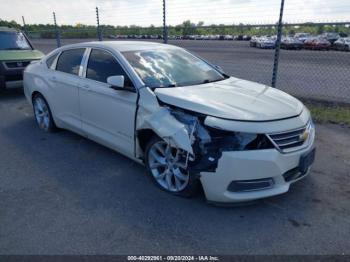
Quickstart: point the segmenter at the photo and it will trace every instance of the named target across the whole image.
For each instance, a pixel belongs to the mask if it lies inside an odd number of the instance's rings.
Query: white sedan
[[[300,101],[281,91],[264,85],[228,76],[219,68],[179,47],[147,42],[91,42],[64,46],[53,51],[39,62],[30,64],[24,72],[24,91],[29,103],[33,105],[36,122],[42,130],[50,132],[58,128],[68,129],[117,151],[146,166],[155,184],[169,193],[182,196],[192,196],[202,187],[208,201],[226,203],[248,201],[285,193],[291,184],[307,175],[315,157],[314,139],[315,133],[309,111]]]

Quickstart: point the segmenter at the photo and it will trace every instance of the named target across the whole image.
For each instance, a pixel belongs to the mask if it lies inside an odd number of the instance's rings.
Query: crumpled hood
[[[170,88],[159,88],[154,91],[160,101],[173,106],[208,115],[226,119],[246,121],[267,121],[288,118],[300,115],[304,107],[302,103],[293,97],[277,89],[253,82],[231,77],[223,81],[193,86]]]
[[[4,61],[8,61],[15,60],[15,61],[20,60],[36,60],[41,59],[44,55],[43,53],[37,50],[0,50],[0,60]]]

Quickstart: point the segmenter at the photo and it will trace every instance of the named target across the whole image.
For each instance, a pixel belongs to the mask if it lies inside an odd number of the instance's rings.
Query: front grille
[[[9,69],[19,69],[24,68],[29,65],[30,61],[13,61],[9,62],[5,62],[6,67]]]
[[[310,124],[308,124],[308,125],[302,128],[290,131],[278,133],[270,134],[268,136],[278,149],[282,151],[298,147],[303,146],[309,137],[310,133],[308,131]]]

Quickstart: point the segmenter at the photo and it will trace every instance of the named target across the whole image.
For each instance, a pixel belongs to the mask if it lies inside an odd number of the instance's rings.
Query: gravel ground
[[[279,68],[277,87],[299,97],[318,99],[329,101],[350,103],[350,52],[328,51],[298,50],[281,50]],[[183,47],[198,54],[211,62],[221,66],[229,74],[241,78],[255,81],[269,85],[271,84],[273,66],[274,50],[265,50],[249,47],[249,42],[245,41],[204,41],[182,40],[173,40],[168,43]],[[56,48],[56,44],[55,40],[42,39],[38,40],[33,40],[34,45],[39,49],[46,53]],[[97,41],[93,39],[62,39],[62,45],[87,41]]]
[[[31,109],[24,99],[22,92],[13,90],[0,94],[0,254],[188,254],[346,254],[350,255],[350,171],[349,151],[350,145],[350,129],[334,125],[317,125],[317,140],[318,154],[312,173],[305,179],[295,184],[287,194],[262,201],[252,206],[223,208],[208,205],[202,195],[192,199],[184,199],[171,196],[157,189],[151,182],[142,166],[106,148],[68,131],[62,131],[52,134],[43,133],[36,127]]]

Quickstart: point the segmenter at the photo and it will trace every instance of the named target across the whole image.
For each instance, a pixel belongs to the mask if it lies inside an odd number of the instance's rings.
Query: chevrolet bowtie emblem
[[[306,131],[304,133],[299,136],[299,139],[302,141],[306,141],[309,137],[309,133],[310,132]]]

